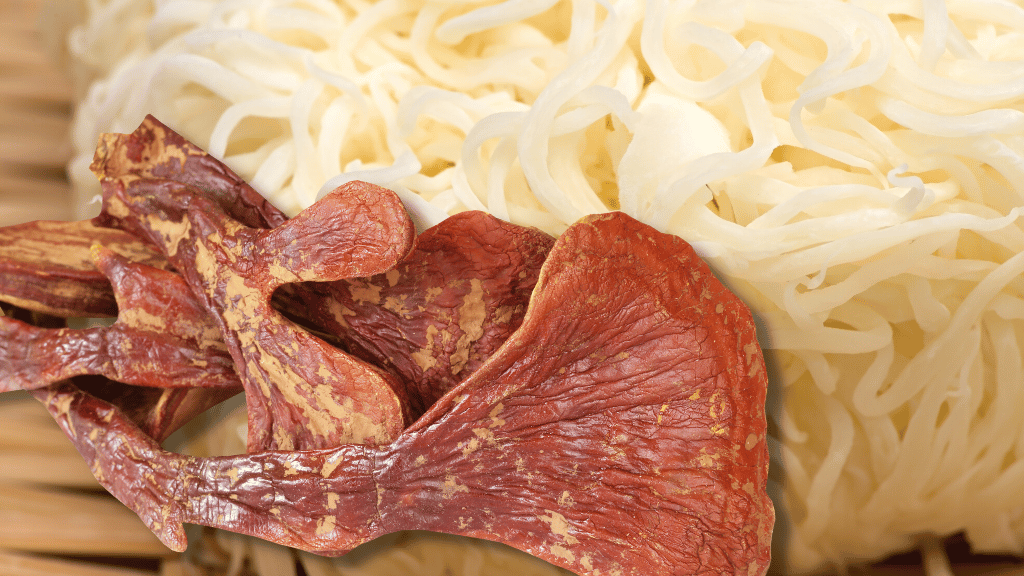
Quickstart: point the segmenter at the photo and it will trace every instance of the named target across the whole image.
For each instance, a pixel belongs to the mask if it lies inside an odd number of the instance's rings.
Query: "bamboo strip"
[[[13,67],[23,68],[27,71],[33,68],[38,69],[52,65],[46,55],[37,49],[38,40],[35,34],[20,33],[16,31],[10,31],[0,39],[0,65],[8,68]]]
[[[27,36],[35,36],[39,32],[35,28],[35,18],[27,20],[14,15],[9,14],[7,10],[0,9],[0,33],[4,33],[4,38],[10,39],[3,47],[13,44],[13,40],[23,38]],[[9,0],[4,0],[4,2],[0,2],[0,6],[8,4]]]
[[[36,423],[52,423],[53,421],[47,409],[30,395],[28,391],[13,391],[15,392],[4,393],[0,398],[0,418],[13,418],[26,419]],[[53,425],[56,430],[56,424]]]
[[[165,560],[161,565],[159,576],[202,576],[201,570],[190,564],[176,559],[174,560]]]
[[[46,3],[45,0],[6,0],[0,4],[0,16],[6,18],[15,19],[21,22],[34,24],[40,9]]]
[[[5,208],[0,215],[0,226],[7,226],[37,220],[70,220],[72,213],[70,206],[66,199],[68,188],[67,184],[48,182],[44,180],[14,179],[0,173],[0,204]],[[22,196],[12,198],[6,194],[12,191],[16,192],[23,189],[35,189],[37,196],[26,198]]]
[[[55,423],[52,427],[43,422],[34,422],[29,418],[21,419],[5,414],[0,417],[4,425],[0,426],[0,449],[7,451],[33,451],[55,456],[71,457],[79,454],[72,444]]]
[[[271,576],[297,576],[295,552],[288,548],[261,540],[247,539],[250,545],[250,552],[254,569],[257,574]]]
[[[22,200],[30,200],[22,196],[31,190],[35,196],[58,197],[71,197],[70,185],[64,176],[59,166],[32,169],[27,166],[19,166],[0,162],[0,202],[6,203]]]
[[[11,35],[20,34],[25,35],[30,34],[34,35],[38,32],[34,13],[31,18],[21,18],[13,16],[0,9],[0,33],[7,35]]]
[[[226,576],[239,576],[242,572],[248,552],[248,550],[243,536],[233,533],[219,531],[214,534],[221,546],[229,554],[229,561],[227,566],[223,573]]]
[[[66,454],[53,454],[45,452],[25,450],[5,450],[0,453],[0,469],[2,476],[0,483],[29,483],[83,489],[99,489],[100,487],[85,462],[77,453]]]
[[[48,134],[33,130],[10,130],[0,132],[0,149],[4,149],[4,163],[10,163],[36,167],[50,167],[61,168],[71,159],[71,149],[70,144],[54,144],[67,138],[59,138],[55,139],[53,134]]]
[[[27,105],[12,107],[0,106],[0,129],[7,133],[10,137],[28,135],[47,139],[52,147],[70,149],[68,119],[66,110],[49,106],[33,106]],[[3,157],[7,158],[5,150]]]
[[[979,576],[1024,576],[1024,566],[1017,564],[977,565],[959,565],[955,566],[958,576],[970,576],[974,575]]]
[[[11,206],[6,200],[0,199],[0,205],[4,206],[5,211],[0,216],[0,226],[6,226],[38,220],[70,220],[69,210],[66,206],[41,203],[22,202]]]
[[[67,576],[154,576],[154,572],[134,569],[101,565],[82,561],[57,558],[48,558],[6,550],[0,550],[0,572],[5,576],[52,576],[56,575]]]
[[[47,490],[35,487],[7,485],[0,492],[0,548],[10,548],[27,551],[72,554],[163,557],[171,554],[130,510],[108,496],[63,491]]]
[[[0,164],[0,201],[5,205],[21,201],[31,205],[32,197],[59,198],[70,198],[70,185],[65,180],[55,177],[46,177],[28,174],[23,171],[19,171],[13,167]],[[62,211],[70,211],[70,206],[62,207]]]
[[[298,552],[298,558],[304,570],[308,576],[341,576],[341,574],[334,566],[331,560],[305,552]]]
[[[15,33],[20,34],[36,34],[38,31],[37,21],[39,12],[38,7],[32,7],[28,8],[15,6],[19,3],[6,0],[0,4],[0,28],[3,32],[11,34]],[[34,2],[37,6],[41,2]]]
[[[66,103],[72,100],[72,90],[64,76],[55,70],[43,69],[31,75],[10,76],[6,75],[0,75],[0,94],[6,99],[16,98],[41,103]]]
[[[1024,565],[1008,563],[969,563],[961,562],[954,564],[953,571],[956,576],[1024,576]],[[849,567],[849,576],[930,576],[921,565],[884,564],[876,564],[871,566],[861,567],[853,566]],[[828,576],[824,574],[820,576]]]

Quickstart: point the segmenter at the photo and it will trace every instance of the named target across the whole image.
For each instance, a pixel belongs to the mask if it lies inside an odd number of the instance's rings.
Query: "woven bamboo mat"
[[[0,226],[35,219],[67,219],[71,216],[70,187],[64,174],[64,165],[71,154],[67,134],[70,119],[72,92],[70,82],[47,55],[42,45],[37,24],[42,0],[1,0],[0,5],[0,207]]]

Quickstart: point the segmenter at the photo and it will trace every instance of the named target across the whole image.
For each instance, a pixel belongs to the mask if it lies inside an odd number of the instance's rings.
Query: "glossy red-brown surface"
[[[125,410],[126,414],[150,436],[161,441],[201,412],[240,392],[242,388],[230,356],[213,319],[198,303],[185,283],[177,274],[130,260],[96,243],[91,250],[94,267],[108,282],[117,304],[118,318],[112,325],[81,329],[37,327],[13,318],[0,317],[0,391],[38,389],[78,375],[101,376],[82,383],[89,391]]]
[[[255,228],[272,228],[282,223],[288,218],[224,164],[165,125],[148,114],[138,128],[130,135],[106,135],[100,140],[92,169],[104,178],[126,182],[137,179],[173,180],[202,190],[204,197],[213,201],[231,218],[247,226]],[[96,219],[103,226],[116,226],[127,223],[105,212]]]
[[[418,235],[414,252],[392,269],[376,276],[330,283],[326,287],[331,298],[320,300],[315,316],[325,319],[354,355],[391,370],[406,384],[414,414],[419,416],[441,396],[474,371],[519,327],[542,264],[555,239],[537,230],[513,225],[481,212],[469,211],[454,216]]]
[[[188,164],[175,153],[134,145],[137,135],[106,135],[93,164],[104,190],[104,213],[159,247],[218,322],[246,392],[249,420],[249,451],[269,449],[312,449],[350,443],[384,444],[396,438],[407,422],[403,388],[388,373],[340,351],[289,320],[269,304],[274,290],[285,283],[320,282],[377,274],[390,269],[412,249],[415,229],[394,192],[357,181],[338,189],[296,217],[272,229],[250,228],[232,217],[221,198],[211,197],[186,181],[169,180],[147,173],[148,165]],[[170,136],[158,134],[164,128],[149,126],[157,143]],[[156,152],[174,157],[153,156]]]
[[[163,268],[167,266],[163,257],[155,248],[122,231],[98,227],[90,222],[60,222],[39,221],[0,228],[0,300],[30,310],[60,316],[113,317],[117,312],[116,303],[107,278],[94,266],[90,252],[91,246],[99,244],[132,260]]]
[[[360,358],[391,373],[406,415],[418,416],[446,391],[470,374],[518,327],[544,257],[555,239],[535,230],[512,225],[480,212],[465,212],[439,224],[417,237],[415,249],[397,266],[374,276],[314,284],[286,284],[274,292],[274,307]],[[106,181],[163,192],[170,181],[193,186],[196,194],[175,196],[179,208],[190,205],[193,197],[202,196],[207,205],[212,202],[228,217],[252,228],[273,228],[287,219],[230,169],[152,117],[148,117],[131,135],[109,135],[102,139],[93,167]],[[96,221],[146,234],[133,218],[112,216],[110,204]]]
[[[40,388],[66,378],[83,375],[100,375],[123,383],[166,388],[227,387],[240,392],[241,384],[234,372],[234,366],[212,317],[200,306],[183,280],[178,275],[127,259],[100,245],[94,245],[93,260],[97,270],[110,282],[119,310],[118,320],[111,325],[82,329],[48,329],[35,327],[14,319],[0,317],[0,391]]]
[[[680,239],[658,233],[619,213],[589,219],[571,227],[557,242],[546,261],[522,325],[502,347],[391,444],[377,448],[350,444],[330,450],[280,451],[199,460],[164,452],[117,410],[68,384],[37,391],[108,489],[136,511],[169,547],[184,548],[183,522],[221,527],[325,554],[340,554],[375,536],[400,529],[436,530],[501,541],[582,574],[762,574],[768,567],[773,510],[764,490],[768,464],[763,407],[767,379],[749,313]]]

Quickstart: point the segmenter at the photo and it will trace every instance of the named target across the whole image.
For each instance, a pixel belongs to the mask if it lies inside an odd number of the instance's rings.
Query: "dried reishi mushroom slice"
[[[133,510],[170,549],[184,552],[187,542],[181,525],[185,504],[174,499],[172,492],[192,483],[246,483],[245,496],[259,502],[258,509],[238,519],[247,529],[235,531],[255,532],[272,541],[282,541],[295,537],[279,524],[261,516],[272,516],[290,505],[280,497],[299,496],[292,504],[320,500],[324,495],[337,506],[342,494],[374,494],[371,472],[373,448],[361,445],[346,445],[336,449],[294,452],[274,451],[251,454],[239,459],[235,457],[198,458],[164,451],[155,440],[144,434],[119,408],[84,391],[68,380],[30,393],[44,404],[86,461],[100,484]],[[292,453],[321,462],[318,471],[332,478],[332,495],[307,494],[311,479],[309,474],[290,467],[289,460]],[[368,539],[369,522],[358,522],[352,526],[336,525],[339,530],[351,529],[354,535],[348,542],[345,551]],[[343,511],[363,520],[373,517],[373,498],[363,497],[360,505],[370,507]],[[229,516],[220,516],[220,521],[232,521]]]
[[[157,442],[145,434],[118,407],[84,392],[68,380],[43,388],[32,390],[31,394],[44,404],[91,468],[96,480],[113,494],[120,494],[132,503],[131,508],[147,511],[156,510],[158,515],[142,517],[148,525],[163,528],[159,514],[167,489],[177,482],[180,466],[157,471],[152,465],[153,458],[160,449]],[[118,435],[126,442],[119,445]],[[171,458],[166,464],[175,464]],[[183,458],[175,454],[174,459]]]
[[[208,409],[240,393],[242,387],[196,388],[159,388],[129,385],[99,376],[85,376],[72,379],[74,386],[99,399],[110,403],[118,409],[148,437],[160,444],[173,433]]]
[[[554,241],[542,232],[505,223],[483,213],[469,212],[455,216],[419,236],[416,251],[386,276],[316,285],[287,285],[275,292],[275,306],[303,325],[323,329],[322,335],[372,364],[386,368],[397,374],[407,388],[413,416],[421,414],[430,404],[473,370],[518,327],[543,257]],[[216,202],[231,218],[253,228],[270,228],[286,221],[285,216],[265,200],[229,168],[149,115],[132,135],[103,134],[93,169],[106,180],[117,180],[123,187],[138,179],[168,179],[202,188],[206,196]],[[97,221],[133,229],[132,225],[105,213]],[[378,286],[384,290],[377,299]]]
[[[106,248],[96,245],[91,249],[95,268],[111,283],[120,313],[114,325],[80,329],[35,327],[11,318],[0,317],[0,391],[41,388],[58,381],[79,375],[100,375],[106,378],[89,378],[87,390],[119,406],[147,435],[161,441],[201,412],[241,392],[241,385],[214,320],[198,303],[185,282],[176,274],[129,260]]]
[[[226,387],[240,393],[241,383],[234,371],[234,365],[214,320],[196,300],[187,284],[176,274],[139,263],[134,263],[106,248],[95,245],[92,250],[94,264],[112,286],[119,310],[118,320],[112,325],[81,329],[62,328],[52,329],[38,328],[14,319],[0,318],[0,391],[41,388],[58,381],[80,375],[100,375],[122,383],[161,388]]]
[[[91,245],[101,244],[131,260],[166,269],[167,262],[159,251],[126,232],[99,227],[88,221],[69,222],[37,221],[18,225],[0,228],[0,299],[25,309],[65,317],[105,317],[116,316],[117,308],[108,280],[94,267],[90,254]]]
[[[318,301],[319,309],[310,315],[333,321],[327,329],[339,336],[348,350],[367,361],[394,371],[408,386],[412,408],[417,416],[465,377],[473,372],[519,327],[541,266],[555,239],[542,232],[506,223],[486,213],[473,211],[457,214],[418,235],[415,250],[393,269],[374,277],[337,281],[324,286],[332,297]]]
[[[404,388],[388,374],[345,357],[275,313],[259,313],[272,332],[275,324],[285,326],[283,337],[264,332],[254,341],[250,330],[243,330],[248,358],[243,357],[241,340],[232,332],[227,338],[243,378],[249,376],[250,449],[312,447],[350,441],[385,442],[398,433],[409,415]],[[153,240],[187,268],[199,264],[175,256],[180,238],[160,237],[163,218],[188,211],[194,199],[202,199],[195,211],[212,213],[234,232],[239,224],[253,228],[267,228],[283,223],[287,219],[227,167],[149,115],[132,135],[102,135],[92,167],[106,190],[126,191],[136,201],[131,211],[117,193],[105,193],[104,212],[96,221],[128,229]],[[323,262],[347,258],[352,261],[348,269],[322,270],[323,276],[307,278],[316,281],[383,271],[408,250],[412,241],[413,227],[393,192],[356,182],[347,188],[349,193],[358,192],[362,201],[378,203],[372,210],[353,211],[351,234],[341,238],[321,238],[322,246],[313,246],[323,234],[312,226],[290,224],[281,229],[296,232],[294,240],[310,251],[302,264],[297,257],[272,264],[271,275],[287,274],[287,267],[317,263],[316,251],[324,251],[336,241],[347,242],[338,258],[321,253]],[[305,299],[311,304],[326,297],[322,292],[294,285],[277,293],[278,299]],[[310,362],[300,363],[307,374],[298,375],[289,367],[298,349]],[[326,214],[334,207],[320,212],[325,221],[344,226],[344,219]],[[223,318],[225,324],[239,323],[238,309]],[[248,276],[252,271],[244,261],[235,278]],[[222,306],[207,297],[207,307],[220,315]],[[263,286],[271,293],[281,279],[276,277]],[[204,291],[201,274],[192,276],[194,286]],[[274,376],[286,389],[280,390],[266,382]],[[381,227],[360,236],[359,226]],[[261,396],[268,390],[274,399],[253,396],[258,384]],[[235,299],[235,308],[250,304],[244,299]],[[182,193],[181,183],[187,184],[192,193]],[[397,389],[398,407],[394,407],[396,395],[387,388]],[[335,382],[325,387],[325,380]]]
[[[774,511],[765,491],[768,463],[764,409],[767,379],[749,310],[719,283],[684,241],[655,231],[620,213],[587,218],[564,232],[547,258],[522,326],[485,364],[437,403],[388,447],[343,446],[333,450],[258,453],[244,456],[197,459],[164,452],[113,408],[69,386],[52,389],[44,400],[109,490],[134,510],[169,547],[184,549],[183,522],[224,528],[323,554],[340,554],[375,536],[403,529],[426,529],[501,541],[581,574],[764,574],[768,566]],[[129,476],[112,476],[126,459]]]
[[[167,180],[190,185],[201,190],[204,197],[215,202],[226,215],[244,225],[253,228],[273,228],[285,222],[288,218],[227,166],[150,115],[149,114],[132,134],[104,134],[100,136],[97,153],[90,168],[104,180],[116,180],[123,187],[138,179]],[[275,305],[308,326],[318,327],[319,323],[308,317],[309,308],[324,308],[320,303],[331,299],[326,292],[311,285],[291,284],[279,288],[274,295]],[[94,221],[100,226],[138,230],[131,220],[123,220],[103,210]],[[182,197],[181,201],[188,203],[189,197]]]
[[[765,490],[768,466],[764,408],[767,379],[750,312],[713,274],[682,239],[658,232],[620,213],[590,217],[569,228],[558,240],[545,263],[521,328],[477,372],[434,406],[390,448],[376,479],[385,490],[379,504],[384,524],[399,525],[415,520],[419,528],[496,539],[579,573],[682,574],[713,572],[760,574],[768,569],[774,512]],[[432,447],[445,438],[447,454]]]
[[[249,422],[248,450],[324,448],[347,443],[385,444],[396,438],[407,422],[408,411],[403,387],[389,374],[336,349],[283,316],[269,304],[275,288],[288,283],[328,281],[375,274],[391,268],[411,250],[415,230],[398,197],[389,190],[357,181],[341,187],[295,217],[272,229],[252,229],[231,218],[218,203],[193,186],[169,180],[108,178],[98,171],[104,193],[104,210],[161,248],[217,320],[246,391]],[[108,147],[99,150],[93,166],[104,166],[103,153],[113,153]]]
[[[126,187],[136,179],[161,179],[172,180],[202,189],[205,197],[214,201],[234,220],[252,228],[273,228],[283,223],[288,218],[227,166],[150,115],[147,116],[132,134],[102,134],[99,139],[98,150],[91,168],[97,175],[109,180],[117,180]],[[105,213],[98,218],[99,223],[109,226],[119,226],[120,219]]]

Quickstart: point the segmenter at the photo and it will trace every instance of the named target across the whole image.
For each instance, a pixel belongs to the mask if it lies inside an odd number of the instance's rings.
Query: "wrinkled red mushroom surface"
[[[100,483],[134,511],[171,549],[184,549],[183,522],[223,528],[326,555],[339,555],[377,536],[404,529],[434,530],[500,541],[581,574],[763,574],[768,568],[774,511],[765,491],[768,462],[764,409],[767,378],[749,310],[717,280],[688,244],[618,213],[589,217],[572,226],[557,240],[477,214],[462,214],[413,241],[411,226],[393,192],[360,183],[334,193],[289,222],[221,164],[150,117],[134,135],[104,137],[94,165],[104,182],[104,214],[98,220],[160,250],[193,294],[220,331],[249,402],[250,454],[199,459],[163,451],[158,444],[167,430],[196,414],[197,399],[160,397],[112,380],[65,380],[33,389],[84,456]],[[370,418],[384,415],[386,432],[373,437],[353,433],[354,421],[328,408],[333,401]],[[120,259],[115,262],[138,282],[156,273]],[[120,325],[139,307],[119,295]],[[342,346],[337,350],[306,330],[313,324]],[[271,306],[272,297],[285,305],[295,322]],[[88,371],[124,380],[128,372]],[[12,332],[24,345],[30,326]],[[357,366],[369,379],[337,367]],[[332,280],[322,285],[287,284],[312,280]]]
[[[108,177],[98,168],[111,165],[112,158],[99,157],[94,164],[103,186],[105,212],[129,223],[162,251],[217,320],[247,394],[250,450],[320,448],[349,442],[383,444],[394,439],[406,423],[399,387],[386,372],[343,353],[288,320],[269,303],[275,289],[285,283],[323,281],[374,274],[392,268],[412,247],[413,227],[399,200],[393,196],[378,197],[376,188],[358,182],[339,189],[295,218],[272,229],[249,228],[235,220],[197,188],[171,180]]]
[[[123,383],[165,388],[224,387],[241,391],[241,385],[226,347],[213,320],[199,304],[184,281],[175,274],[127,259],[98,244],[93,246],[93,261],[97,269],[110,281],[120,312],[114,325],[80,329],[43,329],[12,319],[0,317],[0,391],[37,388],[79,375],[101,375]]]
[[[338,554],[382,534],[401,529],[425,529],[499,540],[581,574],[762,573],[767,568],[773,512],[763,488],[768,470],[763,408],[765,375],[748,310],[725,290],[682,240],[661,235],[619,213],[590,219],[570,228],[551,251],[521,328],[476,372],[440,400],[388,447],[343,446],[333,450],[258,453],[234,457],[195,459],[167,453],[127,424],[108,430],[102,421],[117,421],[105,407],[73,390],[52,391],[48,402],[60,422],[78,438],[97,438],[81,448],[114,494],[124,499],[170,547],[183,548],[182,522],[221,527],[319,553]],[[123,465],[132,458],[130,480],[103,472]]]
[[[345,342],[352,353],[376,365],[387,367],[406,382],[413,413],[419,416],[441,396],[474,371],[519,327],[543,262],[555,239],[537,230],[511,225],[479,211],[458,214],[419,234],[415,250],[393,269],[373,277],[335,282],[326,286],[331,298],[319,299],[317,316],[333,321],[329,326]]]
[[[116,303],[107,279],[94,267],[90,251],[93,244],[99,244],[134,261],[161,268],[167,267],[166,261],[156,248],[125,232],[98,227],[90,222],[56,222],[38,221],[0,229],[0,300],[26,309],[64,317],[80,316],[107,317],[116,316]]]

